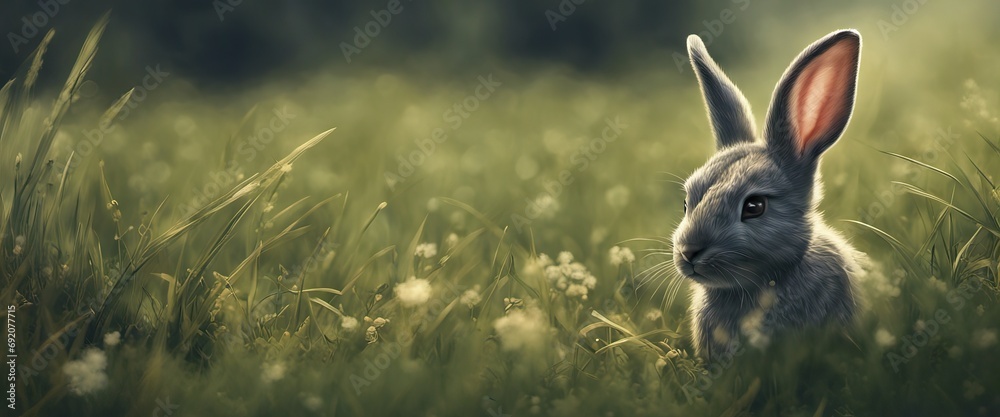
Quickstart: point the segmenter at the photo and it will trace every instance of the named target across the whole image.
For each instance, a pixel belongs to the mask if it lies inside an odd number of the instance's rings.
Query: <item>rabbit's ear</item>
[[[688,51],[691,62],[700,84],[707,107],[718,150],[738,143],[755,141],[756,128],[750,107],[741,91],[730,80],[709,55],[701,39],[696,35],[690,35],[687,40]]]
[[[783,159],[810,162],[814,161],[841,136],[847,125],[853,110],[861,47],[861,38],[859,33],[853,30],[842,30],[830,34],[807,47],[789,67],[777,85],[768,114],[764,135],[769,148],[779,153]]]

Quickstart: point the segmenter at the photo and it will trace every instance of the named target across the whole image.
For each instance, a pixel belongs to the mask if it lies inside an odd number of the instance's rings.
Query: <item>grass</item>
[[[882,154],[845,139],[826,163],[828,216],[871,256],[862,283],[870,308],[854,329],[814,329],[774,341],[765,352],[747,345],[737,356],[707,363],[692,356],[687,339],[685,283],[671,279],[664,239],[680,212],[678,189],[649,175],[666,167],[678,175],[697,166],[705,152],[656,145],[663,127],[648,107],[699,100],[693,88],[681,96],[636,99],[635,89],[613,90],[586,81],[550,79],[517,92],[513,79],[471,115],[402,183],[386,185],[383,174],[399,168],[398,155],[419,149],[409,138],[425,136],[440,125],[435,109],[448,109],[470,86],[446,86],[447,94],[432,94],[385,73],[371,83],[384,95],[364,104],[383,110],[356,115],[356,123],[334,130],[304,116],[261,152],[274,159],[241,162],[238,170],[227,170],[241,138],[260,133],[270,114],[255,108],[232,124],[165,106],[137,114],[100,145],[101,159],[63,151],[67,133],[116,119],[132,100],[131,91],[111,101],[110,108],[71,113],[96,52],[107,17],[90,32],[65,84],[48,110],[32,92],[51,33],[0,93],[0,261],[1,297],[17,307],[18,405],[24,415],[351,415],[988,415],[1000,413],[996,358],[1000,196],[995,177],[1000,150],[997,140],[968,128],[933,164],[919,158],[920,148],[907,144]],[[568,250],[596,282],[585,297],[571,296],[548,280],[540,267]],[[617,109],[629,123],[621,138],[581,167],[576,151],[615,117]],[[608,257],[612,246],[631,248],[638,259],[614,265]],[[299,113],[314,96],[305,91],[280,97]],[[523,102],[559,110],[542,117],[516,111]],[[422,243],[437,244],[434,256],[416,256]],[[528,225],[519,228],[510,213],[531,213]],[[707,137],[707,125],[683,129],[693,137]],[[704,125],[699,107],[678,111]],[[430,292],[409,285],[411,277],[429,282]],[[400,104],[395,96],[422,97],[417,105]],[[574,180],[552,191],[563,171]],[[207,138],[230,137],[221,150]],[[387,125],[380,117],[396,113],[399,122]],[[865,192],[863,184],[880,184],[882,191]],[[497,128],[518,119],[525,127]],[[357,103],[330,104],[334,112]],[[856,135],[877,137],[877,128]],[[172,127],[181,139],[166,137]]]

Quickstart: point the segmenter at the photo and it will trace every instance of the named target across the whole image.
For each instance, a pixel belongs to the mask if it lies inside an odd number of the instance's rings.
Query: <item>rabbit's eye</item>
[[[687,211],[687,204],[685,200],[683,203],[683,208],[685,214]]]
[[[767,200],[765,196],[750,196],[744,201],[742,211],[741,220],[744,220],[759,217],[765,212]]]

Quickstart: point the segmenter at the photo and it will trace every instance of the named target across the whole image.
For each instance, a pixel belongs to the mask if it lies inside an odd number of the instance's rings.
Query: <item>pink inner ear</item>
[[[832,46],[805,66],[794,83],[790,97],[790,115],[800,156],[807,149],[814,145],[815,141],[826,135],[849,111],[850,92],[848,90],[852,84],[854,60],[858,52],[856,43],[846,40]]]

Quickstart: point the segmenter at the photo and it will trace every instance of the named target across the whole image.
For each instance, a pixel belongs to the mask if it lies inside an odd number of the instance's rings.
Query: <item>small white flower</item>
[[[617,246],[613,246],[609,251],[610,260],[611,264],[616,266],[624,264],[630,264],[635,261],[635,257],[632,251],[628,248],[624,248]]]
[[[407,307],[414,307],[426,303],[430,298],[432,290],[430,282],[426,279],[419,279],[411,276],[407,281],[396,285],[395,290],[395,294],[402,304]]]
[[[616,209],[621,209],[628,205],[630,197],[630,191],[628,187],[624,185],[617,185],[605,191],[605,199],[608,205]]]
[[[374,319],[372,323],[376,328],[380,328],[384,326],[389,323],[389,320],[381,317],[377,317],[379,318]]]
[[[458,243],[460,239],[458,235],[454,233],[451,233],[446,237],[445,242],[446,247],[451,248],[455,247]]]
[[[985,388],[977,381],[971,381],[967,380],[963,381],[964,395],[965,398],[970,400],[977,397],[985,392]]]
[[[262,369],[261,380],[265,383],[271,383],[283,379],[286,371],[286,366],[281,362],[268,363],[263,364]]]
[[[103,339],[105,346],[110,347],[116,346],[120,343],[121,339],[121,335],[119,331],[116,331],[105,334]]]
[[[554,197],[546,193],[542,193],[536,197],[532,203],[538,214],[538,217],[545,220],[554,218],[556,214],[560,209],[560,204]]]
[[[22,234],[14,238],[14,246],[12,251],[13,255],[18,256],[22,254],[24,245],[25,245],[26,239]]]
[[[896,341],[896,337],[887,330],[883,328],[879,328],[875,334],[875,340],[878,345],[882,347],[889,347],[894,345]]]
[[[566,296],[571,297],[578,297],[586,299],[588,293],[588,289],[583,285],[573,283],[569,285],[565,291]]]
[[[522,309],[515,309],[509,310],[508,314],[495,320],[494,327],[501,341],[503,350],[541,350],[546,344],[550,330],[547,317],[543,311],[533,307]]]
[[[942,292],[948,292],[948,287],[947,283],[935,277],[931,277],[929,281],[931,287],[936,289]]]
[[[350,316],[343,316],[341,322],[341,326],[344,330],[348,331],[352,331],[356,329],[359,325],[359,321],[355,318]]]
[[[535,275],[544,274],[547,268],[552,265],[552,261],[547,255],[543,254],[538,254],[537,258],[532,258],[527,261],[524,268],[524,275]]]
[[[284,164],[280,167],[280,171],[283,173],[287,173],[291,172],[293,168],[292,164],[288,163],[285,164]]]
[[[303,406],[308,409],[312,411],[317,411],[321,408],[323,403],[321,398],[315,395],[307,395],[303,400]]]
[[[587,299],[589,290],[595,288],[597,284],[597,279],[586,268],[582,263],[574,262],[574,256],[569,251],[563,251],[557,257],[557,264],[552,264],[551,259],[544,255],[540,255],[536,264],[546,265],[544,268],[544,275],[549,281],[553,288],[559,291],[563,291],[567,297],[576,297],[582,299]]]
[[[478,291],[480,287],[477,285],[472,289],[467,290],[461,295],[460,302],[471,308],[475,305],[481,302],[481,297]]]
[[[998,335],[996,329],[981,329],[974,331],[972,338],[972,346],[979,349],[985,349],[996,345],[998,340]]]
[[[107,365],[107,358],[104,352],[98,349],[91,348],[83,352],[82,357],[78,360],[67,362],[63,368],[63,372],[69,379],[69,388],[72,393],[79,395],[83,395],[95,392],[105,387],[108,382],[108,378],[105,372]]]
[[[573,262],[574,258],[573,254],[568,251],[563,251],[559,253],[557,258],[559,265],[568,265]]]
[[[662,313],[659,309],[655,308],[651,308],[653,309],[648,310],[645,316],[646,319],[652,321],[657,321],[661,319],[662,317]]]
[[[433,243],[420,243],[415,249],[415,256],[422,257],[428,259],[432,258],[438,254],[437,245]]]
[[[954,359],[960,357],[963,353],[963,352],[962,348],[956,345],[953,345],[955,346],[951,346],[948,350],[948,353],[949,357]]]
[[[564,276],[559,266],[552,265],[545,268],[545,277],[551,281],[555,281]]]

